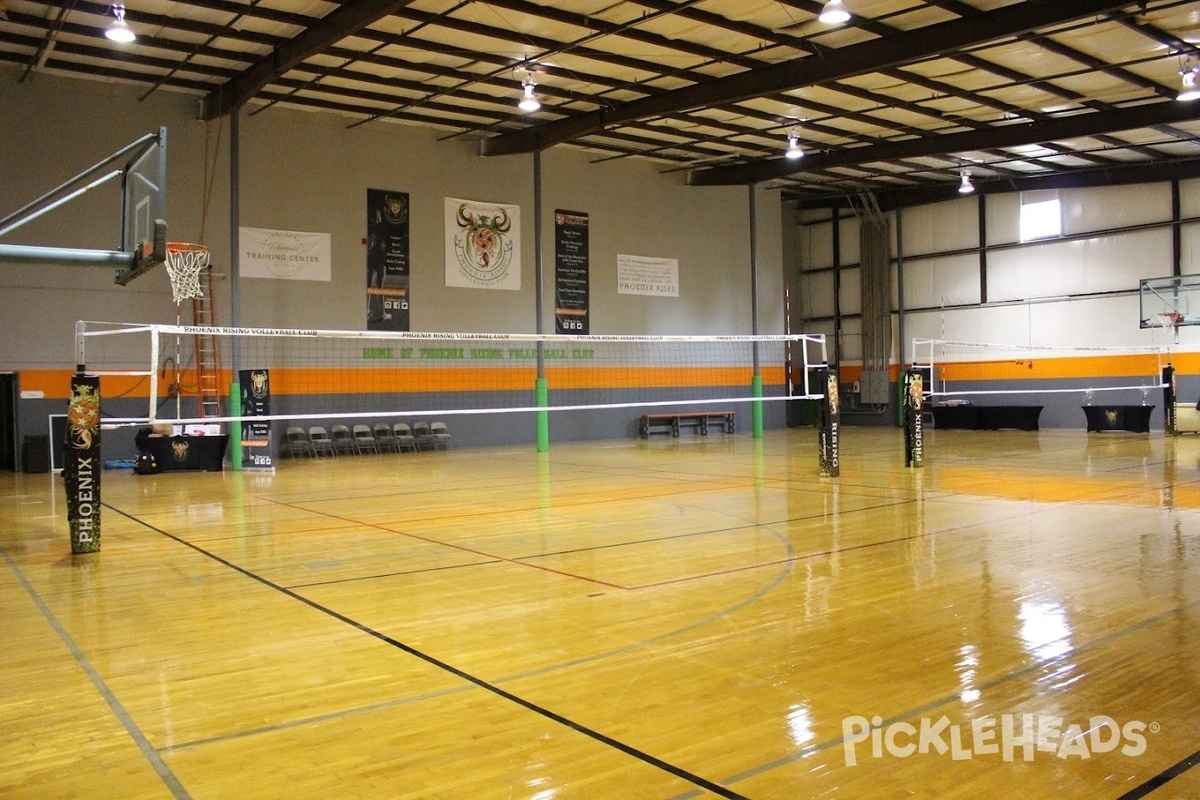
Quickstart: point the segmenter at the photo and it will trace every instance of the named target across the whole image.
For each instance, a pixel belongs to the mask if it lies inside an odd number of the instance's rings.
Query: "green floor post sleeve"
[[[536,413],[536,446],[537,452],[547,452],[549,448],[549,436],[548,411],[541,410]],[[542,409],[548,407],[548,389],[546,380],[539,377],[536,381],[536,405]]]
[[[763,435],[763,402],[759,399],[752,402],[752,434],[754,438],[761,439]],[[757,398],[762,398],[763,394],[762,379],[760,375],[755,375],[752,379],[752,397]]]
[[[241,406],[241,399],[240,384],[234,381],[231,385],[230,396],[230,405],[231,415],[234,419],[230,424],[230,441],[232,445],[232,450],[230,455],[232,469],[239,472],[243,466],[242,451],[242,428],[240,420],[242,411]]]

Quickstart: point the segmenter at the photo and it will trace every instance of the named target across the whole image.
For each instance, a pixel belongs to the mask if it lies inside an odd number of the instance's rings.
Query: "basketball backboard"
[[[131,153],[124,167],[122,178],[122,196],[121,219],[122,224],[121,251],[132,255],[132,261],[128,269],[118,271],[116,282],[123,285],[165,259],[166,155],[166,130],[164,126],[154,139],[147,141],[146,146]]]
[[[21,263],[48,263],[72,265],[103,265],[117,267],[116,282],[122,285],[166,259],[166,127],[160,127],[157,132],[143,136],[25,206],[0,219],[0,237],[117,178],[121,181],[120,207],[114,209],[118,234],[113,240],[119,249],[105,250],[72,247],[0,244],[0,260]]]
[[[1140,282],[1140,328],[1166,328],[1182,326],[1200,325],[1200,274],[1145,279]]]

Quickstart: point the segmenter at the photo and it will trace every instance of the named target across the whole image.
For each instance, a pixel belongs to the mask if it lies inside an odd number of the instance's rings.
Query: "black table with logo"
[[[155,436],[139,433],[136,437],[136,444],[138,451],[153,455],[160,471],[183,470],[210,471],[222,471],[229,436],[224,434],[218,435],[190,436],[185,435],[169,436]]]
[[[1088,432],[1101,432],[1114,430],[1145,433],[1150,431],[1150,417],[1155,405],[1089,405],[1082,407],[1086,414]]]

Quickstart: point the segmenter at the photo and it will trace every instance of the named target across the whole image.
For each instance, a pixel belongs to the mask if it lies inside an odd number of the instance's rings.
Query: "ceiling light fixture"
[[[960,170],[961,182],[958,191],[962,194],[969,194],[974,192],[975,188],[972,183],[969,168],[964,167]]]
[[[122,4],[113,4],[112,9],[115,19],[105,31],[105,36],[112,41],[124,44],[132,42],[136,40],[136,36],[134,32],[125,21],[125,6]]]
[[[1200,98],[1200,86],[1197,85],[1197,79],[1200,74],[1200,65],[1193,59],[1189,57],[1185,62],[1180,74],[1181,76],[1181,89],[1177,97],[1178,101],[1189,101]]]
[[[536,84],[531,75],[526,77],[523,83],[524,94],[518,104],[519,109],[528,112],[539,110],[542,105],[536,96],[534,91]]]
[[[785,154],[786,158],[795,160],[803,157],[804,152],[799,143],[799,133],[793,128],[788,135],[788,147]]]
[[[818,18],[819,21],[826,24],[841,24],[847,22],[850,18],[850,14],[846,9],[842,0],[828,0]]]

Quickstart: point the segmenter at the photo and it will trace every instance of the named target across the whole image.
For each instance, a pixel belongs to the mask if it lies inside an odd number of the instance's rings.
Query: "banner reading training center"
[[[449,287],[519,290],[521,282],[520,206],[490,203],[452,198],[444,198],[445,226],[445,285]]]
[[[409,231],[409,197],[407,193],[372,189],[367,191],[368,228],[367,257],[367,330],[409,331],[410,310]]]
[[[243,418],[241,434],[242,462],[244,469],[273,469],[271,453],[271,424],[269,420],[254,420],[246,418],[270,416],[270,397],[269,374],[267,369],[239,370],[239,379],[241,390],[241,414]]]
[[[555,211],[555,334],[589,334],[589,221],[587,213],[562,210]]]
[[[331,239],[328,233],[277,230],[239,227],[239,241],[241,253],[239,272],[241,277],[320,281],[331,281]]]

